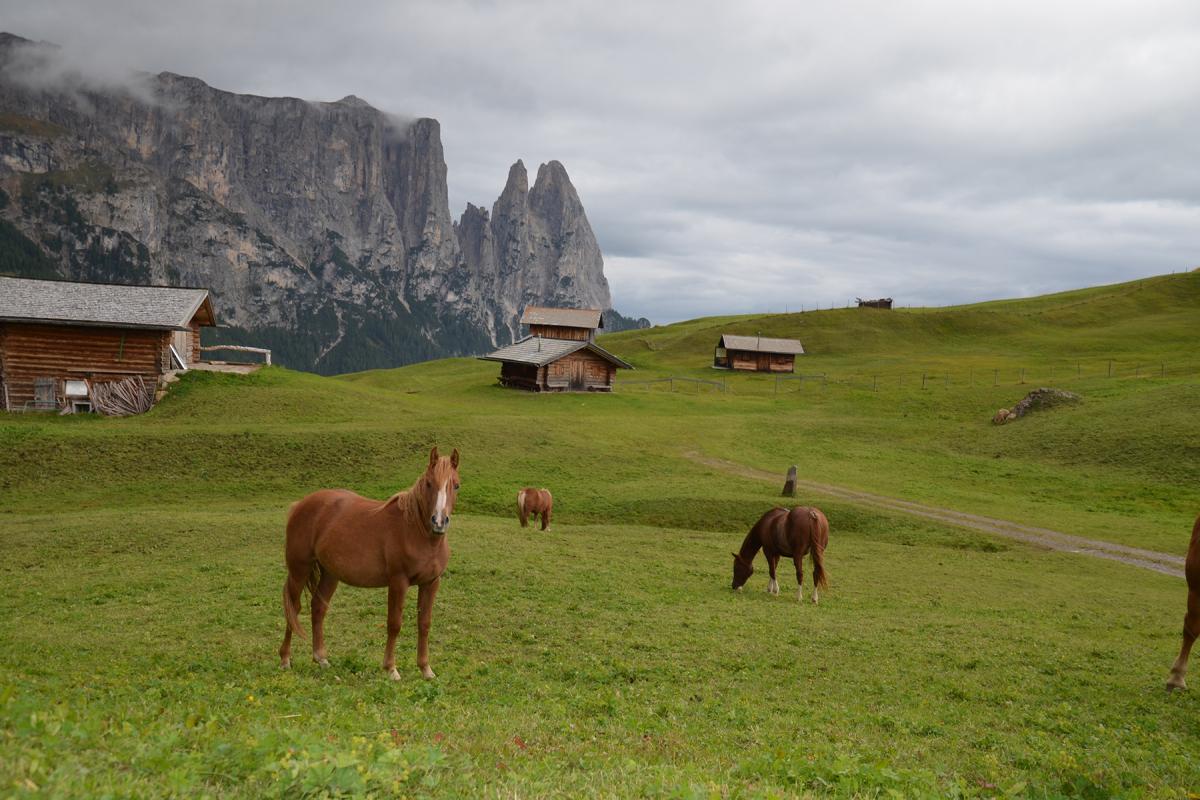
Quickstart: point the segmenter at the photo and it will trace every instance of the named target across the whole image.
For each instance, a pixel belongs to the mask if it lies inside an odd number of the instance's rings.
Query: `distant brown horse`
[[[1184,622],[1181,651],[1172,668],[1167,685],[1168,690],[1187,689],[1185,679],[1190,651],[1195,641],[1200,634],[1200,517],[1195,522],[1185,563],[1185,575],[1188,587],[1187,611]]]
[[[776,565],[781,557],[791,557],[794,561],[798,587],[797,600],[803,600],[803,557],[811,551],[813,564],[813,603],[819,603],[819,590],[827,586],[828,578],[823,562],[823,555],[828,543],[828,521],[819,509],[801,506],[790,510],[776,507],[765,513],[746,535],[739,553],[734,553],[732,588],[736,590],[742,587],[753,572],[752,562],[761,548],[771,571],[767,592],[778,595],[779,587],[776,578]]]
[[[552,515],[553,498],[547,489],[525,488],[518,492],[517,498],[518,516],[522,527],[527,527],[529,517],[532,516],[536,520],[540,514],[541,520],[541,530],[545,531],[549,527]]]
[[[285,636],[279,652],[283,669],[290,667],[292,633],[304,636],[297,619],[302,589],[309,590],[313,636],[313,660],[322,667],[328,666],[323,630],[323,621],[339,581],[358,587],[388,587],[387,641],[383,666],[393,680],[400,680],[394,657],[395,641],[400,630],[405,596],[410,585],[418,585],[418,636],[417,663],[425,679],[436,677],[429,666],[428,641],[434,601],[450,555],[446,534],[459,487],[457,448],[449,457],[439,457],[436,446],[430,453],[427,469],[409,490],[399,492],[385,501],[367,499],[347,490],[320,490],[294,504],[288,515],[285,554],[288,574],[282,595],[286,621]]]

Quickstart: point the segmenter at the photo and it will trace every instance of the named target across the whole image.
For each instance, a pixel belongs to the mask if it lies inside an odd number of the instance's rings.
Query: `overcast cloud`
[[[332,100],[354,93],[386,111],[441,120],[454,215],[469,201],[490,208],[514,160],[564,162],[600,241],[617,309],[661,322],[709,314],[842,305],[856,296],[892,296],[901,304],[940,304],[1033,294],[1188,269],[1200,265],[1200,5],[1191,0],[1069,3],[1027,2],[672,2],[169,2],[165,0],[0,0],[0,28],[81,52],[105,74],[126,67],[191,74],[230,91]]]

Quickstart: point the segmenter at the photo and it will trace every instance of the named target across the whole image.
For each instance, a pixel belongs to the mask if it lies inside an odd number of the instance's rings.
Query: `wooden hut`
[[[551,339],[593,341],[597,330],[604,327],[601,310],[526,306],[520,320],[521,325],[528,326],[530,335]]]
[[[139,375],[150,389],[156,388],[162,375],[200,360],[200,328],[216,325],[214,310],[207,289],[95,284],[0,277],[0,405],[4,410],[63,409],[87,405],[87,383],[117,381]]]
[[[861,308],[875,308],[888,310],[892,309],[893,302],[892,298],[884,298],[865,300],[861,298],[857,298],[857,306]]]
[[[632,369],[631,365],[600,347],[591,340],[548,338],[534,335],[480,358],[484,360],[501,362],[500,382],[503,386],[534,391],[611,391],[616,368]]]
[[[751,371],[774,372],[794,372],[795,356],[805,353],[803,347],[799,340],[723,334],[714,351],[714,367],[718,368]]]

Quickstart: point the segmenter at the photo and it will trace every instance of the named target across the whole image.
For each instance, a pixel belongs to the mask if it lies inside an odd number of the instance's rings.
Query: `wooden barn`
[[[519,324],[529,327],[529,335],[552,339],[590,341],[595,339],[597,329],[603,328],[603,318],[600,310],[528,306],[524,310]]]
[[[724,334],[720,339],[714,351],[714,368],[750,371],[775,372],[794,372],[795,356],[804,353],[803,345],[798,340]]]
[[[215,326],[215,313],[207,289],[109,285],[0,277],[0,407],[7,411],[38,410],[70,410],[87,407],[89,383],[118,381],[140,375],[147,387],[156,388],[161,377],[173,369],[184,368],[200,360],[200,327]]]
[[[630,365],[589,340],[548,338],[534,335],[480,358],[485,360],[502,362],[499,382],[504,386],[535,391],[611,391],[615,373],[618,368],[633,369]]]

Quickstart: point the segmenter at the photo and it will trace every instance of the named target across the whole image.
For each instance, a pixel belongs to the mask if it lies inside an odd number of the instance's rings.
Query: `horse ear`
[[[452,465],[456,470],[459,464],[459,452],[457,448],[454,448],[452,452],[451,459]]]
[[[435,466],[439,458],[436,444],[432,449],[430,453],[429,464],[430,469]]]

